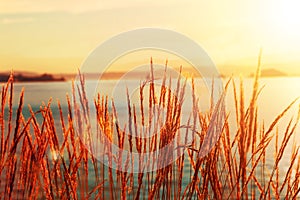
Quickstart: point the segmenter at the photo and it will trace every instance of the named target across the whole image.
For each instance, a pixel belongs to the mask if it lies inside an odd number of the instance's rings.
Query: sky
[[[261,47],[263,51],[262,59],[263,68],[273,68],[287,73],[300,75],[300,11],[300,4],[294,0],[233,0],[221,1],[213,0],[209,1],[197,0],[166,0],[162,1],[152,0],[89,0],[83,1],[75,0],[12,0],[6,1],[0,0],[0,71],[33,71],[41,73],[76,73],[89,54],[99,45],[113,36],[134,29],[147,27],[169,29],[187,36],[202,46],[221,72],[226,74],[235,73],[250,73],[254,71],[257,65],[257,59]],[[120,68],[114,70],[126,71],[128,65],[135,62],[127,60]],[[153,55],[146,55],[145,60]]]

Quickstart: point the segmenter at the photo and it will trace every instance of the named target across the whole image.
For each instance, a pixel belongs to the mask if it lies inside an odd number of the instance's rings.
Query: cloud
[[[61,1],[55,0],[51,1],[45,0],[47,1],[27,0],[9,0],[11,1],[6,1],[1,5],[2,9],[1,8],[0,13],[5,14],[27,13],[44,12],[66,11],[73,12],[78,12],[87,10],[91,9],[95,9],[99,7],[100,6],[96,5],[91,6],[92,3],[93,5],[94,0],[89,0],[80,2],[76,0],[73,2],[69,0]]]
[[[128,0],[124,1],[114,0],[84,0],[86,1],[78,0],[63,0],[65,1],[57,0],[12,0],[6,1],[1,3],[1,7],[0,14],[14,14],[18,13],[49,12],[61,12],[79,13],[91,11],[104,10],[121,8],[125,9],[129,7],[146,7],[166,5],[170,5],[170,3],[174,5],[171,0],[166,0],[162,2],[158,1],[144,0]]]
[[[34,19],[30,17],[26,17],[22,18],[21,17],[19,18],[6,18],[0,19],[0,23],[3,24],[11,24],[22,23],[26,23],[34,21]]]

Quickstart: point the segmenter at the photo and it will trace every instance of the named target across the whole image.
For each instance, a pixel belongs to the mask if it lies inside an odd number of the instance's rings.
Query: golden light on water
[[[58,151],[57,151],[53,149],[54,150],[50,150],[50,153],[54,161],[56,161],[58,159],[59,155]]]

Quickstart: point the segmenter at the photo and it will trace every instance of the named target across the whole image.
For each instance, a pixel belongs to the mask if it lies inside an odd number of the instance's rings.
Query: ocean
[[[284,77],[280,78],[260,78],[260,87],[263,88],[257,102],[258,106],[259,127],[269,127],[275,118],[294,100],[300,96],[300,78],[296,77]],[[14,109],[17,109],[20,93],[23,87],[25,89],[24,104],[24,110],[23,114],[26,118],[30,116],[28,112],[28,104],[32,107],[34,111],[38,111],[43,104],[46,105],[51,98],[52,100],[51,106],[54,117],[58,121],[54,122],[59,134],[61,127],[59,117],[59,113],[57,105],[58,99],[61,104],[63,112],[67,114],[67,108],[66,93],[72,98],[72,81],[65,82],[50,82],[14,83]],[[87,96],[89,97],[91,113],[95,110],[93,105],[93,99],[99,91],[101,95],[108,95],[108,98],[113,100],[117,110],[119,120],[122,126],[126,127],[127,123],[127,104],[126,89],[128,91],[132,104],[139,105],[139,86],[143,83],[139,80],[128,80],[120,82],[112,80],[105,80],[100,82],[94,81],[86,81]],[[200,108],[203,112],[209,110],[211,96],[210,94],[212,79],[208,84],[200,80],[195,80],[200,82],[195,87],[198,93]],[[226,102],[225,104],[231,127],[230,128],[234,134],[236,130],[235,119],[235,108],[233,90],[232,84],[230,84],[226,97]],[[291,118],[296,118],[299,110],[300,101],[297,102],[278,123],[279,139],[283,138],[283,133],[288,123]],[[295,136],[287,147],[286,152],[280,164],[280,171],[285,172],[288,170],[293,142],[300,144],[300,129],[298,126]],[[182,125],[186,123],[191,111],[192,97],[190,92],[192,87],[189,81],[186,88],[187,94],[184,99],[184,104],[182,112]],[[247,107],[252,94],[253,78],[243,78],[245,104]],[[191,181],[190,166],[186,158],[183,181],[183,187],[187,185]],[[266,160],[266,164],[274,162],[274,145],[272,142],[267,152]],[[240,81],[237,77],[233,80],[238,88]],[[91,115],[91,122],[96,123],[95,115]],[[162,84],[158,80],[157,84],[158,88]],[[224,86],[227,80],[223,80]],[[270,171],[272,170],[270,164]],[[91,166],[90,170],[93,170]]]

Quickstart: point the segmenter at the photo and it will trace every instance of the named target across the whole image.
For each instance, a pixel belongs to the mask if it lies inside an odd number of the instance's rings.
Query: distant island
[[[65,78],[63,77],[57,78],[50,74],[44,73],[46,74],[38,75],[33,75],[29,76],[29,75],[18,74],[14,74],[14,81],[17,82],[48,82],[61,81],[65,81]],[[6,82],[8,80],[9,76],[7,73],[3,73],[1,74],[0,75],[0,82]]]
[[[48,74],[50,73],[38,74],[33,72],[21,71],[16,71],[18,72],[14,72],[14,81],[17,82],[46,82],[63,81],[72,80],[76,79],[76,74]],[[106,72],[102,74],[96,73],[84,73],[85,78],[91,80],[97,80],[101,77],[102,80],[117,80],[122,78],[123,79],[144,79],[144,78],[149,76],[149,72],[142,71],[136,72],[126,73],[121,71],[119,72]],[[280,77],[289,76],[289,75],[281,71],[271,68],[267,69],[265,69],[261,70],[261,77]],[[0,82],[7,82],[10,72],[0,72]],[[227,74],[220,74],[220,78],[224,78],[229,77]],[[156,71],[156,74],[162,74],[164,73],[160,71]],[[254,77],[253,73],[248,76],[250,77]],[[172,74],[176,76],[178,75],[176,74]],[[175,72],[170,72],[173,73]]]
[[[288,76],[287,74],[278,70],[270,68],[271,69],[267,69],[261,70],[261,77],[279,77]],[[251,74],[250,77],[254,77],[254,74]]]

